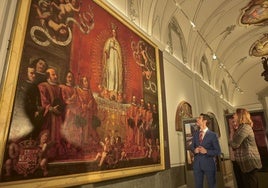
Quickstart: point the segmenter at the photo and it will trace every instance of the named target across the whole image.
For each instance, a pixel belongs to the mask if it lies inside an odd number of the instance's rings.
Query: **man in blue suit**
[[[194,154],[194,162],[193,167],[195,183],[195,188],[203,188],[204,175],[206,176],[209,188],[216,188],[216,157],[220,155],[221,151],[217,135],[212,131],[208,130],[208,126],[211,122],[211,118],[206,114],[200,114],[200,115],[197,119],[197,124],[200,129],[193,134],[193,139],[191,147],[191,149]]]

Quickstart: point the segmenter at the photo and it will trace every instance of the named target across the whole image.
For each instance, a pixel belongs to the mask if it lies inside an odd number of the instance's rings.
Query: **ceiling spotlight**
[[[219,66],[220,69],[225,69],[225,67],[223,63],[220,63]]]
[[[191,20],[190,22],[191,25],[194,29],[196,26]]]
[[[244,92],[241,88],[237,87],[236,86],[236,90],[240,93],[243,94]]]
[[[215,60],[217,59],[217,58],[216,54],[214,53],[212,57],[214,61]]]
[[[179,1],[178,3],[176,0],[175,4],[181,11],[181,7],[179,3]]]

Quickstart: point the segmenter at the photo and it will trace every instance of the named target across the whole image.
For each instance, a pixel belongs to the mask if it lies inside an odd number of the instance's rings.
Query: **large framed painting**
[[[0,116],[1,117],[0,144],[1,174],[0,187],[19,187],[23,184],[30,187],[64,187],[96,182],[163,170],[165,166],[163,131],[163,92],[161,84],[162,74],[160,69],[162,65],[161,52],[155,44],[123,18],[101,1],[85,0],[26,0],[19,1],[10,51],[7,61],[7,69],[2,88]]]

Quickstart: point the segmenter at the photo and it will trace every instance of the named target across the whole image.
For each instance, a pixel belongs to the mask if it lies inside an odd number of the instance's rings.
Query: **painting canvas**
[[[185,101],[181,101],[178,106],[176,112],[175,123],[175,127],[176,131],[182,131],[183,127],[182,129],[182,119],[192,118],[192,107],[189,103]]]
[[[159,66],[163,62],[159,58],[160,51],[157,46],[101,1],[79,0],[64,1],[60,0],[27,0],[19,4],[10,56],[8,60],[8,72],[5,79],[1,104],[7,106],[0,111],[2,127],[0,138],[5,141],[1,143],[1,187],[7,185],[19,186],[22,182],[27,185],[40,185],[48,183],[57,186],[67,186],[99,181],[157,171],[164,169],[164,160],[161,83],[161,74]]]
[[[199,130],[199,128],[196,124],[196,118],[184,118],[186,119],[182,119],[182,124],[184,136],[185,145],[185,149],[186,165],[186,169],[189,170],[193,170],[193,166],[194,154],[191,150],[191,146],[193,138],[193,136],[194,132]]]

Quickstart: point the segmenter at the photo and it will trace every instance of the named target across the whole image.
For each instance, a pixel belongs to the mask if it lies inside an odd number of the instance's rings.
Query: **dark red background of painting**
[[[93,91],[98,91],[98,85],[101,84],[102,74],[102,59],[103,47],[105,42],[108,38],[112,36],[111,30],[112,28],[112,23],[117,26],[117,38],[121,46],[122,51],[123,63],[124,94],[127,101],[130,101],[132,95],[136,95],[138,99],[139,98],[143,97],[143,85],[141,68],[136,64],[132,56],[131,41],[138,42],[141,38],[137,34],[123,24],[101,7],[92,1],[83,1],[81,7],[81,11],[88,11],[88,5],[92,8],[94,15],[94,20],[95,24],[93,29],[91,30],[89,34],[83,34],[75,24],[73,30],[73,41],[71,49],[70,60],[70,69],[74,72],[77,77],[85,75],[89,77],[90,81],[90,86]]]

